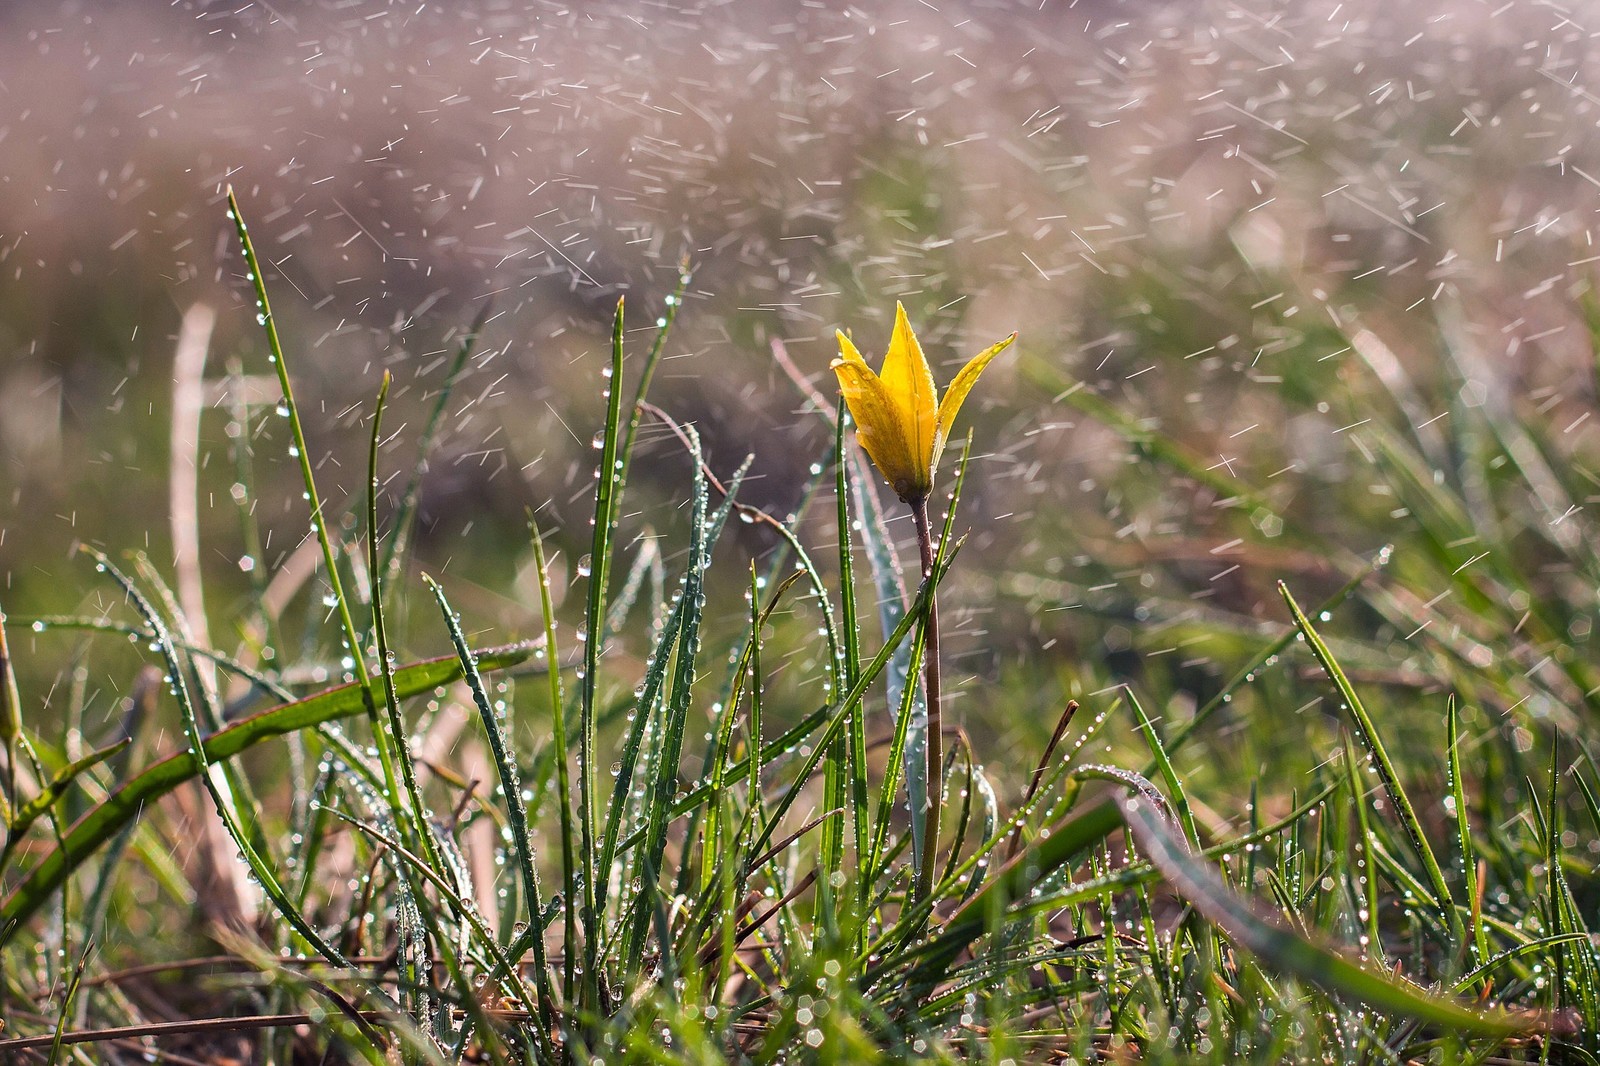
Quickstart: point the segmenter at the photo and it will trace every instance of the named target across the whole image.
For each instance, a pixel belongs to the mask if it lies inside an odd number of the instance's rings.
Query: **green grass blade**
[[[714,547],[731,512],[737,492],[749,464],[747,460],[730,481],[726,499],[708,519],[709,488],[704,479],[697,437],[691,431],[690,438],[696,473],[691,522],[691,541],[680,603],[685,607],[683,630],[677,646],[671,682],[663,712],[655,777],[647,782],[643,806],[649,818],[642,857],[646,870],[659,871],[664,857],[671,802],[678,792],[679,768],[695,676],[700,666],[701,626],[705,602],[705,576],[710,567]],[[625,943],[624,962],[625,972],[635,972],[641,959],[649,912],[636,899],[633,936]],[[662,952],[671,952],[671,944],[661,944]]]
[[[425,574],[423,579],[432,592],[445,621],[490,746],[499,780],[498,789],[510,827],[514,854],[522,883],[540,1010],[545,1020],[552,1020],[556,1017],[549,984],[549,975],[541,921],[542,898],[535,855],[528,824],[519,769],[501,722],[501,712],[490,701],[474,654],[468,646],[459,617],[452,608],[439,584]],[[548,1027],[540,1024],[541,1043],[548,1043]]]
[[[1435,855],[1425,836],[1410,799],[1366,709],[1343,670],[1284,584],[1279,581],[1278,588],[1315,657],[1333,681],[1356,725],[1358,735],[1377,769],[1380,780],[1411,845],[1423,865],[1435,905],[1442,913],[1449,928],[1454,945],[1462,945],[1466,938],[1465,928]]]
[[[388,638],[384,599],[386,572],[381,555],[377,503],[379,487],[378,458],[384,408],[392,379],[385,370],[374,410],[370,435],[366,508],[368,570],[371,582],[372,631],[383,685],[385,718],[380,722],[374,710],[372,725],[392,816],[420,844],[421,852],[435,869],[444,868],[430,827],[409,748],[409,730],[405,727],[393,678],[393,657]],[[404,790],[403,798],[394,775],[397,767]]]
[[[1477,901],[1480,890],[1478,878],[1476,850],[1472,840],[1471,824],[1461,763],[1460,711],[1454,694],[1447,701],[1446,715],[1447,731],[1447,782],[1450,792],[1451,813],[1457,827],[1460,869],[1464,879],[1466,898],[1470,901]],[[1486,931],[1482,922],[1478,920],[1471,931],[1470,945],[1472,962],[1480,964],[1489,956],[1489,946]],[[1364,804],[1361,808],[1364,819],[1365,809]]]
[[[311,513],[311,522],[321,547],[326,576],[341,621],[349,664],[367,699],[372,702],[371,683],[360,638],[355,627],[343,587],[323,505],[315,484],[312,463],[290,378],[287,364],[266,290],[264,275],[232,187],[227,190],[228,214],[234,224],[257,300],[258,319],[266,334],[270,360],[278,378],[283,402],[282,409],[290,425],[297,459]]]
[[[563,1001],[571,1003],[576,993],[578,891],[577,886],[578,870],[568,761],[569,741],[557,638],[552,592],[542,536],[529,516],[545,638],[544,653],[552,719],[552,754],[555,764],[561,840],[562,912],[564,923]]]
[[[845,443],[846,408],[842,396],[837,411],[834,449],[836,478],[835,485],[841,611],[840,638],[843,658],[841,684],[846,689],[853,685],[859,673],[861,652],[857,601],[854,577],[854,562],[851,508],[851,470]],[[865,706],[853,715],[849,727],[849,801],[857,862],[861,863],[869,848],[869,826]]]
[[[857,468],[852,483],[861,536],[875,593],[880,630],[886,635],[896,630],[905,614],[907,594],[881,505],[874,488],[875,482],[856,455]],[[911,811],[921,811],[927,802],[925,752],[926,702],[920,686],[908,681],[912,676],[912,646],[902,645],[891,660],[885,674],[889,708],[900,709],[903,692],[911,691],[911,715],[898,751],[901,764],[898,774],[905,782]],[[920,867],[923,829],[920,818],[912,818],[913,864]]]
[[[582,920],[586,961],[583,1003],[593,1005],[598,996],[597,970],[600,939],[600,909],[603,905],[605,869],[597,863],[595,829],[597,822],[596,733],[595,722],[599,659],[603,642],[610,563],[624,472],[619,453],[621,422],[621,390],[624,356],[624,300],[619,298],[612,327],[611,363],[606,376],[607,411],[605,424],[598,438],[601,443],[589,561],[589,580],[583,633],[583,667],[579,682],[580,733],[577,753],[579,785],[579,819],[583,872]]]

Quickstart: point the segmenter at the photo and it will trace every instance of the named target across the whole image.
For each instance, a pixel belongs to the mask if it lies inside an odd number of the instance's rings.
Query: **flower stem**
[[[923,812],[923,846],[916,884],[915,898],[924,900],[931,896],[934,885],[943,795],[943,761],[939,626],[935,590],[930,588],[927,595],[925,621],[924,690],[927,713],[925,740],[926,764],[926,805]],[[928,514],[927,496],[923,495],[908,500],[915,526],[919,546],[923,580],[931,579],[934,566],[934,549]]]

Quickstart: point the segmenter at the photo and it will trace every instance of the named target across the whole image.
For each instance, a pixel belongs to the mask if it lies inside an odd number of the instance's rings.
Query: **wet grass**
[[[111,737],[86,729],[81,690],[51,730],[4,663],[3,1054],[16,1061],[205,1060],[245,1045],[255,1062],[723,1062],[1593,1062],[1600,1053],[1600,962],[1594,940],[1600,777],[1586,730],[1600,682],[1585,652],[1600,575],[1585,509],[1595,478],[1555,425],[1474,394],[1441,332],[1436,382],[1412,381],[1369,335],[1323,326],[1304,346],[1343,354],[1338,389],[1321,361],[1288,362],[1248,396],[1286,419],[1323,416],[1351,429],[1361,463],[1338,486],[1303,474],[1254,491],[1106,383],[1075,381],[1021,345],[1021,377],[1053,410],[1097,423],[1129,459],[1102,512],[1066,524],[1087,556],[1066,575],[1021,553],[989,589],[963,581],[966,488],[984,477],[981,454],[948,471],[938,554],[924,582],[891,533],[898,520],[827,396],[807,399],[824,443],[778,516],[740,502],[744,465],[713,469],[695,431],[646,399],[685,289],[665,297],[642,344],[617,304],[607,371],[595,437],[591,524],[577,537],[528,520],[541,629],[522,645],[482,630],[452,606],[452,582],[414,572],[408,551],[420,473],[384,469],[386,381],[373,380],[367,493],[332,512],[322,498],[247,228],[237,224],[305,494],[305,564],[209,627],[239,637],[229,654],[203,640],[180,604],[201,601],[198,570],[92,555],[84,574],[107,589],[103,614],[21,621],[31,655],[67,654],[84,675],[130,640],[151,662]],[[925,773],[926,708],[917,685],[933,589],[956,617],[990,603],[1061,633],[1018,664],[972,679],[948,702],[942,774]],[[1139,524],[1187,506],[1221,549],[1199,551],[1213,578],[1154,564],[1182,538],[1145,535]],[[629,494],[638,444],[675,452],[679,483],[646,506]],[[925,863],[919,812],[930,792],[944,798],[938,851]],[[466,336],[419,443],[425,453],[482,319]],[[434,658],[405,664],[390,635],[402,629]],[[251,515],[249,457],[241,455],[242,514]],[[286,636],[285,603],[305,613]]]

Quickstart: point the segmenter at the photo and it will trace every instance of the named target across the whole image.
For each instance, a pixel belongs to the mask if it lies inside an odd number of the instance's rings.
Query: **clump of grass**
[[[441,582],[425,575],[441,657],[400,667],[389,624],[407,594],[402,543],[416,480],[385,531],[379,501],[386,379],[372,411],[367,491],[354,534],[325,513],[250,234],[229,198],[302,475],[321,577],[304,595],[334,622],[300,662],[286,644],[256,645],[250,662],[195,642],[154,566],[95,557],[133,617],[36,620],[33,627],[132,637],[160,663],[138,707],[175,703],[185,741],[164,760],[134,765],[126,736],[86,753],[79,735],[47,739],[14,683],[0,636],[0,739],[4,746],[3,1052],[25,1062],[181,1053],[230,1033],[251,1033],[260,1061],[462,1062],[981,1061],[1592,1061],[1600,981],[1585,912],[1595,885],[1571,822],[1600,831],[1594,761],[1551,744],[1547,768],[1499,752],[1528,785],[1472,794],[1460,705],[1448,702],[1430,766],[1400,759],[1326,629],[1352,601],[1382,604],[1369,568],[1308,613],[1283,585],[1284,622],[1184,724],[1168,730],[1131,687],[1095,698],[1087,723],[1023,690],[1000,694],[1015,714],[1056,721],[1048,746],[996,773],[957,732],[943,759],[916,679],[933,646],[935,592],[960,560],[961,459],[937,540],[927,514],[918,523],[924,558],[906,589],[869,470],[849,448],[844,411],[817,404],[835,432],[810,484],[794,486],[794,519],[780,520],[739,502],[743,469],[712,471],[694,431],[645,399],[688,281],[668,298],[641,366],[629,363],[620,301],[613,324],[587,550],[575,568],[583,595],[563,614],[548,547],[560,533],[529,523],[543,630],[526,644],[480,649]],[[1350,736],[1297,790],[1219,817],[1176,761],[1214,715],[1290,662],[1314,667]],[[207,932],[226,956],[163,958],[157,926],[183,914],[195,891],[169,853],[176,823],[156,801],[195,781],[265,904]],[[624,502],[640,426],[659,420],[685,453],[683,510],[669,553],[631,531]],[[240,756],[279,736],[294,742],[286,783]],[[747,560],[726,534],[736,518],[758,525],[768,548]],[[1448,524],[1450,497],[1419,478],[1411,490]],[[830,502],[836,539],[827,556],[807,534]],[[1087,757],[1113,733],[1135,757],[1112,764]],[[160,975],[199,972],[205,989],[180,996]],[[240,718],[223,704],[228,690],[271,706]],[[157,1020],[151,1003],[180,1001],[183,1020]],[[320,673],[343,682],[319,693],[299,678]],[[1157,462],[1183,464],[1181,447],[1152,447]],[[864,624],[860,597],[870,590],[879,625]],[[730,612],[716,603],[722,588],[745,590]],[[1404,441],[1384,453],[1404,472]],[[1117,426],[1116,411],[1076,400]]]

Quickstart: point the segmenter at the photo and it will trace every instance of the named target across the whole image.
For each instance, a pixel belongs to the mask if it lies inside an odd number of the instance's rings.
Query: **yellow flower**
[[[962,368],[939,401],[930,367],[909,324],[903,306],[897,303],[896,322],[881,374],[873,372],[847,335],[837,332],[841,356],[832,362],[845,400],[858,429],[858,440],[901,499],[911,502],[925,498],[932,489],[933,478],[953,422],[963,402],[985,367],[1017,338],[1015,333],[975,356]]]

